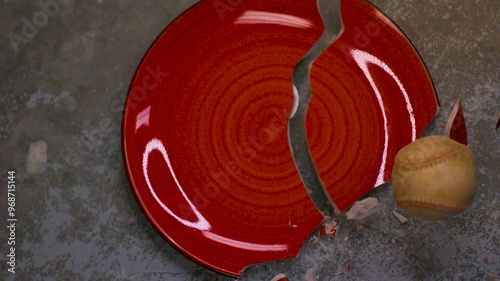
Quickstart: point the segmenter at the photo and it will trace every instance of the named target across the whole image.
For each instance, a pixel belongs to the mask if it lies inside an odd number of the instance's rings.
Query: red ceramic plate
[[[123,127],[124,150],[128,174],[139,203],[157,230],[173,245],[188,256],[211,269],[238,277],[246,266],[267,261],[294,257],[306,239],[323,219],[309,198],[294,166],[287,139],[287,124],[293,101],[291,78],[294,66],[322,33],[323,25],[314,0],[244,1],[217,0],[200,2],[173,22],[160,36],[143,59],[132,83],[126,105]],[[373,187],[389,180],[395,153],[417,137],[435,115],[437,103],[431,82],[423,64],[407,39],[389,20],[374,7],[362,0],[344,0],[341,4],[345,30],[341,38],[316,61],[311,72],[313,96],[307,118],[307,135],[315,162],[331,197],[340,209],[344,209]]]

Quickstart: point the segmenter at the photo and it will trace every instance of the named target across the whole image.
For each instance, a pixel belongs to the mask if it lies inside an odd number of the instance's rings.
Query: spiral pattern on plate
[[[223,167],[232,162],[239,167],[239,173],[231,178],[231,185],[226,189],[227,195],[237,202],[247,204],[258,204],[263,207],[276,207],[276,202],[270,196],[274,194],[293,193],[301,184],[294,167],[287,141],[287,123],[292,101],[290,93],[290,79],[293,68],[289,59],[284,59],[287,63],[276,61],[277,54],[295,54],[299,56],[302,52],[291,39],[288,46],[285,41],[276,42],[276,48],[264,48],[260,50],[256,44],[243,45],[228,51],[232,56],[226,59],[238,58],[227,63],[227,68],[221,67],[219,71],[227,71],[231,67],[232,72],[229,80],[224,76],[213,75],[219,78],[204,86],[210,90],[200,105],[201,113],[197,120],[198,135],[210,136],[209,140],[200,138],[198,142],[201,151],[210,151],[200,156],[207,167]],[[301,201],[308,200],[307,197],[290,194],[290,200],[277,201],[282,206],[296,204],[297,197]],[[213,107],[203,107],[202,104],[213,104]]]

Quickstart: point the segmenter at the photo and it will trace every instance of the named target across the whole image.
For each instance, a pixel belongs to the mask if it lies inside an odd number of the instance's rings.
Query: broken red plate
[[[182,252],[194,260],[214,270],[238,277],[246,266],[273,260],[295,257],[306,239],[324,218],[315,207],[302,184],[292,159],[287,137],[287,124],[293,101],[291,77],[295,65],[322,34],[323,25],[314,0],[240,1],[201,1],[177,19],[161,34],[143,59],[132,82],[125,109],[123,125],[123,142],[127,171],[135,194],[146,215],[161,235]],[[329,193],[340,209],[344,209],[373,187],[390,179],[393,157],[399,149],[415,139],[435,115],[437,104],[430,79],[419,57],[403,34],[380,12],[364,0],[342,1],[342,14],[346,29],[340,39],[319,58],[312,69],[312,84],[313,96],[307,118],[307,135],[316,164]]]

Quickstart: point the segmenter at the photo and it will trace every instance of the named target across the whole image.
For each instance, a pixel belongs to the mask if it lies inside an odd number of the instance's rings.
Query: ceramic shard
[[[452,112],[449,118],[445,128],[445,135],[456,141],[465,145],[467,145],[467,133],[465,119],[460,99],[454,105]]]
[[[380,210],[380,204],[377,198],[367,198],[362,200],[355,202],[351,208],[346,214],[347,219],[352,220],[361,220],[379,212]]]
[[[30,144],[30,146],[27,158],[27,170],[29,174],[35,174],[42,173],[46,170],[47,162],[47,143],[43,141],[38,141]]]
[[[282,273],[280,273],[270,280],[271,281],[288,281],[288,278]]]

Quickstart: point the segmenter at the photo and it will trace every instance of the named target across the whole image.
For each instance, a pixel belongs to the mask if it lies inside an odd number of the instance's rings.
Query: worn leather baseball
[[[392,173],[393,189],[396,201],[399,206],[413,215],[426,220],[443,220],[459,213],[469,207],[473,199],[476,187],[476,168],[471,151],[468,147],[445,136],[428,136],[419,139],[402,148],[396,155]]]

